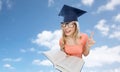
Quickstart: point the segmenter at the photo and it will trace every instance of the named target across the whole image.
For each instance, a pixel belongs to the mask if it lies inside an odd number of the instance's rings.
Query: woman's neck
[[[71,36],[67,36],[66,39],[71,40],[71,39],[74,40],[75,38]]]
[[[67,36],[66,39],[67,44],[79,44],[79,37],[75,37]]]

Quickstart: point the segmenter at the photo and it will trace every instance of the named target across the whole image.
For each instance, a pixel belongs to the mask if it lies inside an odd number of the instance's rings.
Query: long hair
[[[74,21],[75,27],[75,31],[72,36],[74,39],[74,40],[78,40],[76,39],[80,37],[80,35],[79,31],[80,33],[79,28],[79,23],[76,21]],[[63,30],[62,31],[62,43],[61,48],[65,48],[64,47],[66,43],[66,36]]]

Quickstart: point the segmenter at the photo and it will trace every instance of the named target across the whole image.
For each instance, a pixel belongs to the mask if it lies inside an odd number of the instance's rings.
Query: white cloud
[[[119,40],[120,40],[120,25],[118,24],[114,24],[110,25],[112,24],[107,24],[107,21],[103,19],[99,21],[94,27],[99,31],[103,34],[101,35],[108,36],[108,38],[111,38],[109,39],[113,38]],[[118,14],[115,18],[114,16],[114,19],[118,16]]]
[[[13,4],[12,5],[12,0],[6,0],[6,4],[8,9],[11,9]]]
[[[82,0],[82,2],[84,5],[91,6],[94,2],[94,0]]]
[[[115,8],[116,7],[120,5],[120,0],[108,0],[108,3],[99,7],[98,9],[98,13],[102,11],[110,10],[114,10]]]
[[[88,67],[98,67],[96,66],[100,67],[98,66],[103,66],[107,64],[111,64],[116,62],[120,63],[120,45],[113,47],[109,48],[109,47],[105,45],[106,46],[96,47],[95,49],[91,50],[90,55],[89,53],[88,57],[85,58],[86,63],[85,66]]]
[[[99,21],[97,25],[95,25],[95,28],[99,30],[103,35],[107,36],[109,31],[109,26],[106,24],[106,20],[103,19]]]
[[[12,65],[8,64],[4,64],[3,68],[4,67],[10,69],[15,69]]]
[[[42,61],[38,59],[34,59],[36,60],[33,60],[32,64],[39,65],[47,66],[51,66],[53,64],[48,60],[42,60]]]
[[[24,49],[20,49],[20,52],[25,53],[27,51]]]
[[[0,0],[0,12],[2,9],[2,0]]]
[[[96,67],[92,68],[88,68],[84,67],[86,68],[83,67],[82,72],[119,72],[120,70],[120,66],[114,68],[113,66],[112,68],[112,64],[110,68],[107,67],[109,66],[105,66],[108,68],[101,67],[103,68],[98,68]]]
[[[33,52],[35,51],[35,48],[30,48],[30,51]]]
[[[120,40],[120,31],[114,31],[114,32],[110,34],[109,38],[116,38]]]
[[[45,72],[43,70],[39,70],[41,71],[37,71],[40,72]]]
[[[32,64],[39,65],[41,65],[41,61],[38,59],[34,60],[33,60]]]
[[[23,59],[21,58],[17,58],[13,61],[15,62],[19,62]]]
[[[106,70],[102,71],[103,72],[119,72],[120,71],[120,67],[118,67],[118,68]]]
[[[111,24],[111,28],[114,28],[112,29],[116,28],[116,26],[114,23],[112,26]]]
[[[113,31],[109,34],[109,38],[115,38],[119,40],[120,40],[120,24],[118,23],[119,24],[115,24],[111,25],[111,29],[109,29]],[[118,15],[113,17],[115,21],[116,21],[120,22],[119,20],[120,16],[120,14],[118,14]]]
[[[43,60],[42,62],[41,60],[41,65],[47,66],[51,66],[53,64],[48,60]]]
[[[37,51],[37,54],[42,54],[42,51]]]
[[[53,3],[54,5],[54,0],[48,0],[48,4],[49,8]]]
[[[43,31],[43,32],[38,34],[37,37],[38,38],[32,41],[32,42],[37,44],[40,45],[45,46],[51,49],[55,49],[59,47],[59,40],[61,36],[61,30],[57,30],[53,32],[49,31]]]
[[[20,52],[24,53],[29,52],[35,52],[36,50],[36,49],[32,47],[30,48],[24,49],[20,49]]]
[[[14,59],[10,58],[4,58],[3,61],[12,62],[19,62],[23,59],[22,58],[18,58]]]
[[[3,6],[6,6],[8,9],[11,9],[13,5],[13,1],[11,0],[6,0],[4,1],[0,0],[0,12],[2,10]],[[6,3],[3,3],[4,2]],[[3,4],[4,4],[4,5],[3,5]]]
[[[51,70],[47,71],[50,72],[61,72],[57,70],[56,71],[52,70]],[[39,70],[41,71],[37,71],[40,72],[45,72],[43,70]]]
[[[114,19],[116,22],[120,22],[120,14],[119,14],[115,16]]]

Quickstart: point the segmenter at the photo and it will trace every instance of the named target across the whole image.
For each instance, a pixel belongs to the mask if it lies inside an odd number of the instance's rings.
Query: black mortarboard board
[[[85,12],[86,14],[86,11],[76,8],[66,5],[64,5],[59,14],[59,16],[63,16],[64,18],[64,22],[78,21],[78,17],[84,14]]]

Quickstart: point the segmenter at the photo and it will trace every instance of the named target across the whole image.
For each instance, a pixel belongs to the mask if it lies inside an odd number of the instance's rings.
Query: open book
[[[47,51],[43,53],[53,64],[55,67],[57,69],[63,72],[80,72],[85,62],[84,61],[84,60],[78,57],[72,56],[67,56],[66,53],[62,52],[64,51],[56,50],[49,50],[51,51]]]

